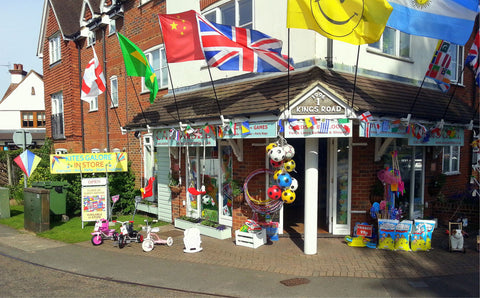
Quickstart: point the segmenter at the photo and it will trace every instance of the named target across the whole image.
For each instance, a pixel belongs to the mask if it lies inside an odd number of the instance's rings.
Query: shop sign
[[[291,115],[320,115],[324,116],[329,115],[329,116],[336,115],[345,115],[345,108],[333,100],[331,98],[327,93],[318,86],[306,94],[305,99],[301,100],[299,104],[296,105],[291,108]]]
[[[290,123],[286,120],[283,125],[285,130],[285,138],[319,138],[342,137],[352,137],[352,121],[347,119],[318,119],[317,124],[313,124],[310,128],[305,123],[295,124]]]
[[[419,138],[410,134],[408,138],[408,144],[412,146],[464,146],[464,128],[449,127],[445,127],[438,133],[432,133],[427,137],[423,137]]]
[[[187,145],[190,147],[204,147],[204,138],[205,140],[205,146],[210,147],[216,146],[216,140],[214,134],[212,133],[207,134],[203,133],[199,135],[195,134],[190,134],[187,139],[184,133],[179,131],[175,130],[171,133],[171,129],[160,129],[153,132],[153,138],[154,146],[161,147],[186,147]]]
[[[242,123],[239,123],[233,127],[234,133],[225,131],[224,130],[222,139],[235,139],[258,138],[275,138],[277,135],[277,126],[276,122],[255,122],[249,123],[249,127],[242,132]]]
[[[108,187],[106,182],[106,178],[99,179],[95,178],[83,178],[82,181],[82,202],[81,208],[82,222],[95,221],[104,218],[108,218],[107,214],[108,209],[107,202],[106,198],[108,197]]]
[[[382,121],[367,122],[360,121],[359,130],[359,137],[371,137],[392,138],[408,138],[409,135],[406,130],[405,126],[395,121],[386,120]],[[368,133],[366,128],[368,127]]]
[[[128,164],[127,153],[123,152],[117,153],[92,153],[70,154],[54,154],[50,155],[50,172],[54,174],[89,173],[112,172],[124,172],[128,170]]]

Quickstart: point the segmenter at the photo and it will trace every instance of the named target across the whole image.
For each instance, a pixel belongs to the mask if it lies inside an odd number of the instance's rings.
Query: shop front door
[[[329,138],[328,159],[328,166],[327,164],[328,174],[327,200],[328,218],[330,219],[329,228],[329,233],[336,235],[350,235],[350,229],[351,185],[351,138]]]

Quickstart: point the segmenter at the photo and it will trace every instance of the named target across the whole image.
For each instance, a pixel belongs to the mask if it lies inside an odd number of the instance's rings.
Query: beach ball
[[[267,193],[269,198],[274,199],[272,200],[277,200],[281,198],[282,194],[282,192],[281,188],[277,185],[272,185],[274,186],[269,187]]]
[[[287,172],[291,172],[295,169],[296,165],[294,160],[290,159],[288,160],[286,160],[284,164],[284,167]]]
[[[284,146],[283,145],[283,149],[285,153],[285,158],[287,159],[291,159],[293,158],[295,154],[295,150],[293,146],[288,144]]]
[[[293,190],[287,189],[282,192],[282,197],[281,195],[283,202],[289,204],[294,202],[296,196],[295,193],[296,192],[291,191]]]
[[[285,156],[285,152],[284,152],[283,148],[279,147],[275,147],[269,151],[269,155],[270,159],[275,160],[273,161],[279,162],[283,160],[284,160]]]
[[[283,174],[278,175],[277,181],[276,179],[278,185],[283,188],[286,188],[290,186],[292,182],[292,178],[291,178],[290,174],[286,173],[281,173]]]

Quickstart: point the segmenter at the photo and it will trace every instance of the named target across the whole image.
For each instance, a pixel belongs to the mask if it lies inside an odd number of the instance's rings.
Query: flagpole
[[[455,84],[454,88],[450,97],[449,101],[442,117],[442,119],[444,119],[446,115],[448,109],[453,99],[453,98],[458,86],[458,81],[457,84]],[[461,78],[464,72],[465,68],[464,66],[462,70],[462,71],[458,77],[459,78]]]
[[[141,110],[143,118],[144,118],[146,125],[148,125],[148,123],[144,113],[144,111],[141,105],[136,89],[131,76],[129,76],[132,86],[134,90],[135,96],[136,94],[137,101]]]
[[[417,99],[419,95],[424,84],[426,78],[426,74],[425,74],[421,84],[419,88],[412,104],[410,110],[409,114],[412,114],[414,106],[415,106],[416,102]]]
[[[220,115],[221,116],[222,116],[222,112],[218,99],[216,92],[215,86],[213,80],[211,73],[211,71],[207,61],[205,60],[207,63],[207,67],[209,75],[213,90],[215,98],[217,105],[218,111]]]
[[[177,102],[176,98],[175,89],[173,83],[173,81],[168,61],[166,57],[167,70],[169,75],[171,86],[172,84],[172,92],[176,109],[177,113],[177,121],[181,122],[181,120],[180,116]],[[182,129],[180,126],[180,130]],[[162,37],[163,39],[163,36]]]
[[[358,45],[357,48],[357,56],[355,69],[354,82],[352,98],[351,108],[353,109],[354,106],[354,102],[356,90],[356,85],[358,69],[359,56],[360,50],[360,45]]]

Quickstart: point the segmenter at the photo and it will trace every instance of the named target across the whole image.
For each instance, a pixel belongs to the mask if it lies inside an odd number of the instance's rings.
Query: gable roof
[[[333,70],[314,67],[309,69],[291,72],[289,79],[287,74],[282,74],[275,76],[266,76],[223,84],[214,83],[221,113],[227,118],[235,116],[270,115],[279,115],[303,93],[314,84],[318,83],[333,93],[348,106],[352,106],[352,96],[354,85],[354,75]],[[419,87],[397,82],[363,76],[359,76],[356,83],[353,110],[360,114],[368,110],[376,118],[381,117],[404,118],[411,112],[412,119],[439,122],[442,118],[447,122],[459,124],[468,124],[471,120],[476,118],[473,109],[456,97],[450,103],[450,95],[432,89],[422,89],[415,101]],[[124,128],[132,130],[144,128],[148,125],[154,127],[166,126],[176,124],[180,121],[219,121],[219,109],[211,86],[192,91],[176,94],[175,99],[171,93],[157,100],[143,113],[139,113]],[[287,100],[287,94],[290,94],[290,104]],[[177,106],[180,117],[180,120],[177,115]]]
[[[34,70],[30,70],[26,76],[18,83],[11,83],[7,89],[4,95],[0,101],[0,105],[18,86],[19,86],[32,74],[33,74],[37,75],[43,82],[43,76],[39,74],[35,71]]]

